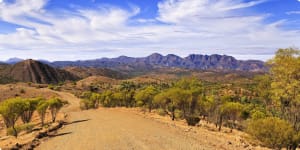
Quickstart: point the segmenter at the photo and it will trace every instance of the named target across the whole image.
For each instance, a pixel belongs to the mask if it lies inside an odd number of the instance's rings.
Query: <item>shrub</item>
[[[31,120],[33,114],[37,107],[39,103],[42,99],[40,98],[36,98],[34,99],[28,99],[23,101],[27,104],[26,105],[24,111],[21,115],[21,120],[22,118],[23,123],[29,123]]]
[[[274,117],[270,117],[262,119],[252,120],[251,120],[249,124],[247,129],[248,133],[259,140],[267,146],[271,148],[278,149],[289,146],[293,139],[294,132],[292,126],[287,122],[278,118]]]
[[[5,101],[0,104],[0,113],[2,116],[4,120],[4,122],[7,128],[9,128],[11,127],[13,131],[13,135],[17,137],[18,133],[15,127],[15,124],[17,120],[24,111],[25,111],[26,105],[25,101],[19,98],[15,98],[13,99],[9,99]]]
[[[80,102],[80,107],[82,110],[86,110],[96,108],[95,105],[95,101],[87,99],[82,99]]]
[[[190,126],[194,126],[200,122],[200,118],[197,116],[186,116],[185,119],[188,125]]]
[[[266,117],[266,114],[260,111],[256,110],[252,111],[251,112],[251,118],[255,120],[257,119],[261,119]]]
[[[167,113],[164,109],[160,108],[158,110],[157,108],[157,113],[161,116],[165,116]]]
[[[40,101],[38,105],[37,106],[37,111],[40,117],[41,121],[41,125],[44,126],[44,122],[46,114],[47,108],[48,110],[49,105],[47,101]]]
[[[177,108],[174,112],[174,115],[176,119],[183,119],[183,112],[181,110],[177,110]]]
[[[19,133],[23,131],[25,131],[30,132],[34,127],[34,125],[32,124],[24,124],[22,125],[16,126],[15,128],[17,133]],[[7,131],[7,135],[14,135],[14,134],[15,130],[14,132],[13,128],[8,128]]]
[[[55,122],[56,118],[57,115],[60,109],[66,104],[68,103],[66,102],[65,102],[58,98],[51,98],[53,99],[49,99],[48,102],[49,107],[51,114],[52,118],[52,122]]]

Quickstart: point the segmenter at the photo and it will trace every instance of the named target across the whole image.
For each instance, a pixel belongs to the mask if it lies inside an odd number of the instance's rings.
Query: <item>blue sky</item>
[[[232,55],[240,59],[257,59],[266,60],[273,56],[275,51],[279,48],[294,47],[300,47],[300,0],[295,0],[0,0],[0,61],[13,57],[55,60],[81,60],[124,55],[137,57],[144,56],[157,52],[165,55],[171,53],[185,57],[189,54],[221,54]]]

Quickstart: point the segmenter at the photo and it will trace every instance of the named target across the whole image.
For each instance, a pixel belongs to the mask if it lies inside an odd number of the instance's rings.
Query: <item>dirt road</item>
[[[123,150],[198,150],[231,149],[258,149],[240,142],[242,138],[233,134],[228,134],[219,132],[215,132],[202,128],[194,128],[190,131],[186,131],[171,123],[164,123],[149,117],[145,117],[132,111],[128,111],[121,109],[100,108],[96,110],[80,111],[78,110],[79,104],[79,99],[68,93],[59,92],[58,94],[69,101],[70,105],[62,110],[70,115],[68,119],[69,124],[60,129],[53,137],[41,143],[41,145],[36,149],[41,150]]]
[[[38,149],[43,150],[63,149],[68,150],[78,150],[82,149],[87,150],[99,150],[97,149],[118,150],[123,149],[150,150],[157,149],[155,150],[182,149],[213,149],[213,147],[207,146],[202,146],[199,142],[199,140],[184,134],[176,129],[142,117],[129,112],[127,113],[110,109],[101,109],[97,110],[92,110],[80,112],[74,112],[70,113],[70,119],[73,123],[66,126],[61,130],[59,131],[58,136],[49,140],[42,144]]]

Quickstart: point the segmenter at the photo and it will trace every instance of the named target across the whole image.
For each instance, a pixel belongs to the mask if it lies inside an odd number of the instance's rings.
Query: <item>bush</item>
[[[158,110],[157,108],[157,113],[161,116],[165,116],[167,113],[164,109],[160,108]]]
[[[67,104],[67,102],[60,100],[62,99],[56,98],[51,98],[53,99],[49,99],[48,102],[49,107],[51,114],[52,118],[52,122],[55,122],[56,118],[57,115],[60,109],[66,104]]]
[[[44,126],[44,122],[46,114],[47,108],[48,110],[49,105],[47,101],[40,101],[37,107],[37,111],[40,117],[42,126]]]
[[[194,126],[200,122],[200,118],[197,116],[186,116],[185,119],[189,126]]]
[[[262,143],[271,148],[278,149],[289,146],[291,143],[293,139],[294,132],[292,126],[287,122],[278,118],[274,117],[269,117],[263,119],[251,120],[249,124],[247,129],[248,133],[262,142]]]
[[[80,108],[83,110],[93,109],[97,108],[97,103],[96,105],[97,101],[96,100],[88,99],[82,99],[80,102]]]
[[[18,134],[16,128],[15,129],[15,124],[18,119],[25,110],[26,109],[26,105],[25,101],[19,98],[15,98],[13,99],[9,99],[5,101],[0,104],[0,113],[2,116],[5,124],[7,128],[13,127],[12,128],[14,132],[14,134],[13,135],[17,137]]]
[[[25,131],[30,132],[34,127],[34,125],[32,124],[24,124],[22,125],[16,126],[15,128],[17,133],[19,133],[23,131]],[[12,127],[11,127],[7,129],[7,135],[14,135],[14,131],[15,132]]]
[[[175,118],[178,119],[183,119],[183,112],[181,110],[177,110],[177,108],[174,113],[175,114]]]
[[[23,113],[21,115],[21,120],[22,118],[23,123],[28,123],[30,122],[34,111],[36,110],[37,106],[42,99],[40,98],[37,98],[33,99],[28,99],[24,100],[24,103],[26,103],[26,106]]]

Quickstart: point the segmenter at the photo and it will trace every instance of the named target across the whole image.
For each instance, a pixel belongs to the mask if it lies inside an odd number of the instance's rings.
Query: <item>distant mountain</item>
[[[32,60],[27,60],[20,62],[5,68],[0,73],[0,77],[8,79],[11,79],[15,81],[27,82],[40,83],[44,84],[57,83],[62,82],[68,80],[75,80],[79,79],[79,78],[71,73],[64,70],[54,68],[46,64],[44,64],[40,62]]]
[[[15,64],[19,62],[23,61],[23,59],[14,57],[15,58],[11,58],[5,61],[4,63],[11,64]]]
[[[116,58],[105,58],[92,60],[80,61],[58,61],[50,63],[54,66],[59,67],[73,66],[84,67],[112,68],[110,69],[125,70],[129,71],[132,70],[137,70],[141,71],[158,68],[167,68],[171,67],[178,68],[190,69],[199,70],[224,70],[247,71],[266,71],[267,69],[262,61],[255,60],[251,60],[245,61],[238,60],[231,56],[221,55],[201,55],[193,54],[188,56],[184,58],[171,54],[165,56],[155,53],[147,57],[134,58],[134,57],[121,56]]]

